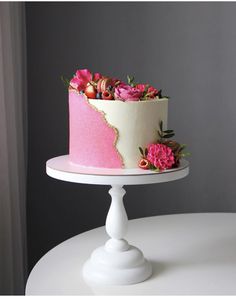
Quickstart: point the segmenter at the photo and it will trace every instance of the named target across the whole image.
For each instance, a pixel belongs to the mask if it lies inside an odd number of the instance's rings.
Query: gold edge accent
[[[100,110],[95,106],[89,102],[89,98],[84,94],[80,94],[77,90],[71,88],[70,87],[68,91],[70,92],[72,91],[81,96],[81,95],[84,96],[85,99],[89,106],[96,111],[102,114],[102,118],[107,125],[114,130],[115,134],[115,139],[113,143],[113,145],[115,148],[118,155],[119,156],[122,163],[122,168],[125,168],[124,160],[121,154],[118,150],[117,148],[117,144],[119,137],[119,132],[117,128],[110,124],[107,120],[105,115],[106,115],[104,111]]]

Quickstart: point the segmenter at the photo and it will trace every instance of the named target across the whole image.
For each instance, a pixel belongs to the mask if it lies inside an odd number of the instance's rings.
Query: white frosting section
[[[162,119],[165,129],[167,126],[168,102],[168,98],[162,98],[164,99],[136,102],[131,101],[129,102],[102,100],[97,100],[89,99],[89,102],[99,110],[103,111],[109,124],[117,128],[119,135],[117,143],[117,148],[122,156],[124,162],[125,168],[136,168],[140,158],[139,147],[145,148],[150,143],[157,141],[159,124]]]

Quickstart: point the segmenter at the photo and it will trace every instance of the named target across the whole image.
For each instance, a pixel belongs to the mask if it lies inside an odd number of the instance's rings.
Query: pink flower
[[[171,148],[163,144],[150,144],[148,147],[148,152],[147,157],[148,161],[161,171],[166,169],[170,169],[175,162],[174,155]]]
[[[146,87],[146,84],[137,84],[136,87],[138,89],[142,92],[144,92]]]
[[[129,85],[124,84],[120,84],[119,86],[115,88],[115,99],[117,99],[125,101],[138,101],[142,96],[142,92],[138,89]]]
[[[71,79],[70,84],[71,86],[79,91],[85,90],[86,87],[88,82],[92,80],[92,73],[87,69],[83,69],[81,70],[77,70],[75,76],[74,74],[74,78]]]

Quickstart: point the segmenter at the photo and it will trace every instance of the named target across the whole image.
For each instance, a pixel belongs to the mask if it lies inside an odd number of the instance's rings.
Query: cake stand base
[[[106,245],[98,248],[94,250],[89,260],[85,262],[83,269],[83,276],[85,281],[95,283],[102,284],[121,285],[125,285],[138,283],[144,281],[152,275],[152,268],[150,263],[144,258],[142,253],[139,249],[135,247],[130,245],[129,248],[123,251],[114,251],[107,249]]]

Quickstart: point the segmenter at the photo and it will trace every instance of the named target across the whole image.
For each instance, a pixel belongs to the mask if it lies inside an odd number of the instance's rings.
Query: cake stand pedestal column
[[[120,285],[137,283],[143,281],[152,275],[152,265],[145,259],[141,251],[137,248],[131,245],[123,238],[126,233],[128,225],[128,218],[123,203],[123,196],[125,195],[125,191],[123,187],[118,185],[115,185],[108,191],[112,198],[111,205],[106,220],[106,231],[111,238],[107,241],[105,245],[94,250],[89,260],[85,264],[83,268],[83,275],[86,281],[92,281],[97,283],[110,284],[122,284]]]
[[[124,238],[127,231],[128,219],[123,203],[123,199],[125,192],[124,185],[134,185],[158,183],[176,180],[187,176],[189,172],[188,162],[183,159],[179,168],[169,170],[159,173],[150,170],[132,169],[107,169],[89,168],[83,167],[70,163],[68,155],[52,158],[47,162],[46,169],[47,174],[52,177],[60,180],[79,183],[106,185],[110,185],[111,205],[106,218],[106,230],[110,238],[104,245],[94,250],[88,260],[84,263],[83,270],[83,278],[88,282],[103,284],[122,285],[132,284],[141,282],[151,276],[152,272],[151,264],[144,258],[143,254],[137,247],[130,245]]]

